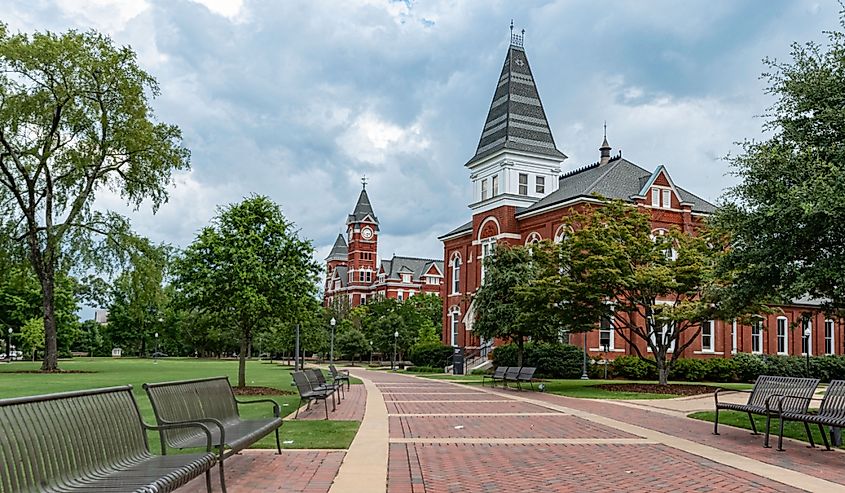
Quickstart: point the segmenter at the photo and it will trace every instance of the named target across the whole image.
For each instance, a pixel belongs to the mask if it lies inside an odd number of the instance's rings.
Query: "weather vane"
[[[361,184],[362,182],[363,189],[366,189],[367,181],[366,175],[364,174],[361,179]]]

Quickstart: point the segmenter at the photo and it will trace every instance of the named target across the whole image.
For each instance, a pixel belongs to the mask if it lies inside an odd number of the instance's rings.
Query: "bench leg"
[[[323,398],[324,402],[324,406],[326,415],[326,418],[324,419],[328,420],[328,416],[327,399],[325,398]],[[333,402],[333,407],[334,405],[334,400]]]
[[[277,427],[275,431],[275,436],[277,448],[277,452],[280,456],[281,453],[280,440],[279,428],[281,427]]]
[[[719,417],[719,408],[717,407],[715,411],[715,417],[713,434],[715,435],[719,435],[718,429]]]
[[[831,450],[830,444],[829,442],[822,424],[818,423],[817,424],[822,438],[827,451]]]
[[[748,416],[751,424],[752,430],[752,435],[759,435],[759,432],[757,431],[756,424],[753,418],[752,413],[748,412]]]
[[[781,417],[779,425],[778,448],[776,449],[779,451],[784,451],[783,446],[784,423],[784,421]]]
[[[226,493],[226,489],[224,469],[223,460],[223,446],[221,445],[219,464],[219,471],[221,487],[222,493]]]
[[[809,448],[815,448],[815,443],[811,431],[807,422],[803,422],[810,444]]]
[[[770,437],[770,435],[771,415],[767,413],[766,420],[766,425],[764,443],[764,448],[771,448],[769,443]]]
[[[211,478],[211,468],[210,468],[206,470],[205,475],[206,483],[207,493],[212,493]]]

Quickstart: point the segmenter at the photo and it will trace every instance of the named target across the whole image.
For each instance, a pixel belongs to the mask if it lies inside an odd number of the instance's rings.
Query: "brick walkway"
[[[539,393],[481,389],[399,375],[365,371],[357,374],[373,381],[384,397],[389,422],[388,493],[504,492],[508,491],[539,492],[761,492],[840,491],[835,484],[814,482],[800,474],[820,474],[834,483],[845,484],[841,473],[845,458],[841,453],[810,452],[794,442],[787,443],[787,453],[761,448],[761,438],[727,426],[721,436],[713,436],[707,423],[607,401],[573,399]],[[738,458],[730,452],[754,459],[733,467]]]
[[[348,420],[361,421],[364,415],[366,398],[366,390],[363,385],[351,385],[348,392],[344,386],[345,396],[336,407],[336,411],[332,412],[332,405],[331,401],[328,402],[329,414],[329,420]],[[325,408],[322,402],[318,402],[312,405],[310,410],[301,409],[297,419],[302,420],[320,420],[325,419]],[[289,415],[288,419],[293,419],[293,415]]]

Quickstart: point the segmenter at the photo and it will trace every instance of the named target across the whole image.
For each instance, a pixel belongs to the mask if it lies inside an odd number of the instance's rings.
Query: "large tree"
[[[44,370],[57,370],[57,328],[55,304],[56,273],[83,260],[101,261],[109,256],[90,254],[97,245],[118,246],[122,232],[128,229],[126,220],[113,212],[103,213],[92,208],[97,193],[107,190],[117,194],[136,207],[148,199],[155,210],[166,199],[172,171],[188,168],[189,153],[181,144],[181,132],[176,126],[155,122],[149,99],[159,94],[156,80],[138,66],[135,53],[128,47],[118,47],[106,36],[93,32],[12,34],[0,23],[0,186],[2,214],[13,226],[10,235],[25,245],[28,257],[42,289],[45,344]]]
[[[633,206],[617,201],[607,201],[602,206],[570,215],[563,220],[571,232],[559,246],[557,266],[547,271],[544,281],[538,285],[539,298],[547,301],[573,331],[593,330],[602,318],[612,319],[616,332],[642,358],[657,366],[660,384],[667,384],[670,367],[683,351],[696,341],[703,322],[722,316],[715,295],[721,289],[713,273],[720,250],[714,238],[689,234],[673,229],[661,236],[652,235],[651,216]]]
[[[204,228],[176,262],[174,268],[174,283],[186,305],[213,317],[215,323],[223,327],[231,327],[239,344],[238,386],[245,386],[245,366],[248,349],[253,338],[259,331],[267,331],[282,321],[310,321],[319,315],[315,313],[318,265],[313,259],[314,249],[310,242],[300,238],[293,224],[285,219],[279,206],[265,196],[252,196],[239,203],[220,209],[210,225]]]
[[[807,295],[828,300],[828,310],[842,312],[845,307],[845,156],[845,32],[830,32],[826,46],[813,43],[793,44],[790,61],[765,60],[769,70],[763,77],[769,82],[767,92],[777,99],[767,113],[764,128],[769,137],[765,141],[744,141],[742,153],[729,158],[741,183],[729,191],[728,200],[717,213],[715,224],[731,236],[731,247],[722,266],[725,272],[732,275],[735,286],[731,293],[737,305],[756,300],[783,302]],[[845,16],[839,23],[845,27]]]

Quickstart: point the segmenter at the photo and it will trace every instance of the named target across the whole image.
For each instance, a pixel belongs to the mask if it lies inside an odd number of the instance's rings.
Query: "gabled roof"
[[[345,240],[342,234],[338,234],[338,236],[329,254],[326,258],[327,261],[332,260],[337,260],[348,261],[348,248]]]
[[[631,197],[639,196],[642,189],[656,174],[648,171],[618,155],[605,164],[595,163],[565,174],[559,180],[559,189],[543,198],[531,206],[518,213],[518,215],[523,215],[580,197],[590,197],[596,194],[607,198],[631,201]],[[680,187],[676,187],[682,201],[692,204],[693,212],[712,214],[716,209],[715,205],[691,193]]]
[[[460,235],[464,234],[471,233],[473,228],[473,224],[472,219],[466,223],[439,237],[438,236],[439,241],[454,235]]]
[[[332,285],[329,289],[333,289],[334,282],[339,280],[341,288],[347,287],[348,275],[348,267],[344,266],[339,266],[335,268],[331,281]]]
[[[401,281],[401,274],[411,274],[412,282],[422,282],[423,278],[433,264],[441,272],[443,272],[443,261],[431,259],[427,259],[411,257],[402,257],[394,255],[391,260],[381,260],[381,267],[384,271],[386,280],[392,280]]]
[[[532,72],[523,47],[510,44],[475,154],[467,163],[468,165],[484,157],[504,149],[520,150],[564,160],[566,156],[557,149],[544,111]]]
[[[378,226],[378,220],[373,210],[365,188],[363,188],[360,194],[353,211],[348,217],[347,224],[351,223],[364,221],[365,219],[372,222]]]

